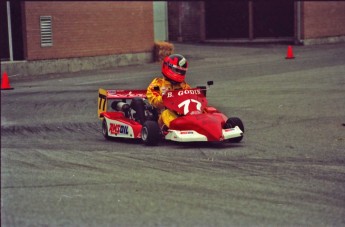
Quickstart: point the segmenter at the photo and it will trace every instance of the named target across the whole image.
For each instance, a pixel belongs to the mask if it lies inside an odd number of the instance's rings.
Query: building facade
[[[242,1],[103,1],[0,1],[0,42],[1,72],[6,71],[10,74],[40,74],[69,72],[150,62],[153,62],[153,49],[155,40],[175,42],[259,42],[286,41],[297,44],[315,44],[329,42],[345,41],[345,1],[285,1],[267,0],[263,1],[249,0]]]
[[[153,3],[144,1],[133,2],[129,1],[119,2],[108,1],[98,2],[62,1],[10,1],[6,2],[1,1],[1,10],[7,9],[1,17],[1,52],[2,67],[13,73],[40,74],[58,72],[66,72],[133,64],[152,61],[152,53],[154,40]],[[7,26],[11,20],[11,27]],[[34,70],[38,68],[40,71]]]
[[[110,55],[128,53],[138,53],[151,52],[153,40],[153,14],[152,3],[148,2],[82,2],[33,2],[29,1],[23,3],[25,13],[24,18],[25,24],[23,37],[25,45],[24,52],[24,58],[28,60],[97,56]],[[42,16],[47,18],[51,17],[51,45],[42,46]],[[41,28],[41,32],[37,32],[38,28]]]
[[[215,41],[242,42],[289,41],[298,44],[309,44],[327,42],[345,41],[345,2],[341,1],[278,1],[272,0],[262,1],[249,0],[245,1],[206,1],[168,2],[169,28],[169,39],[172,41],[185,41],[189,42],[198,41]]]

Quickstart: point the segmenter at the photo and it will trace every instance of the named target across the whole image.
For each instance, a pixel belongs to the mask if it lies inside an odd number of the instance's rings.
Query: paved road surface
[[[201,85],[212,79],[216,83],[208,92],[209,103],[231,116],[238,116],[243,120],[246,130],[244,141],[239,144],[180,144],[165,142],[153,148],[131,141],[105,141],[101,133],[101,125],[97,117],[97,88],[145,88],[155,76],[160,75],[158,63],[70,74],[37,76],[32,77],[10,76],[11,85],[15,90],[1,92],[1,226],[266,226],[345,226],[345,44],[294,47],[295,60],[285,60],[286,45],[255,45],[251,46],[197,45],[178,44],[175,50],[189,59],[188,83],[195,85]]]

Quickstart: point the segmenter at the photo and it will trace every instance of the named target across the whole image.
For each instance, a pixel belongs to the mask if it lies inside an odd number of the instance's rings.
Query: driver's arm
[[[160,90],[161,82],[159,79],[154,79],[149,86],[148,86],[146,95],[148,100],[152,106],[153,105],[156,108],[164,108],[163,102],[162,99],[162,95]]]

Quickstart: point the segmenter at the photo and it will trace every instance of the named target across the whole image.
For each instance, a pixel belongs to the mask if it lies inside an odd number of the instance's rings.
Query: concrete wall
[[[90,57],[67,58],[61,59],[37,60],[31,61],[17,61],[9,62],[11,61],[1,63],[1,74],[6,71],[10,75],[19,75],[23,76],[32,75],[38,75],[58,73],[65,73],[100,69],[104,69],[108,68],[121,66],[134,65],[146,63],[153,62],[153,55],[151,52],[149,53],[121,54],[117,55],[98,56]]]
[[[111,1],[105,1],[101,2],[93,1],[89,2],[67,1],[56,2],[52,1],[47,2],[37,1],[27,1],[23,3],[23,9],[25,13],[25,60],[31,60],[54,59],[80,57],[101,56],[119,54],[152,52],[154,39],[153,22],[153,6],[152,2],[135,2],[127,1],[123,2]],[[40,40],[40,31],[39,16],[52,16],[53,42],[53,47],[41,47]]]

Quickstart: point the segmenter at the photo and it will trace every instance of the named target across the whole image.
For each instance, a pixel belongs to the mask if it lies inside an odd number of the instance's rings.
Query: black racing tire
[[[136,97],[132,99],[130,106],[136,113],[135,114],[135,120],[139,122],[140,124],[144,124],[144,123],[146,120],[145,116],[145,112],[144,107],[145,109],[145,104],[142,98]]]
[[[231,117],[226,121],[225,128],[233,128],[237,126],[240,128],[243,133],[245,132],[243,123],[241,119],[236,117]],[[238,137],[227,140],[232,143],[238,143],[242,141],[243,137],[243,135],[240,137]]]
[[[104,118],[102,122],[102,133],[105,139],[108,140],[110,139],[110,136],[108,134],[108,129],[106,119]]]
[[[157,145],[161,138],[161,133],[160,128],[157,122],[155,121],[146,121],[143,125],[141,133],[142,140],[146,146],[155,146]]]

